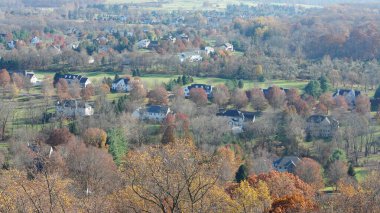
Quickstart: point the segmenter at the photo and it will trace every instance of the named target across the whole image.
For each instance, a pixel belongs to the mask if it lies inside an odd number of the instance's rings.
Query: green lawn
[[[354,169],[356,174],[355,175],[356,180],[359,182],[363,181],[365,177],[369,171],[368,168],[363,167],[359,167]]]

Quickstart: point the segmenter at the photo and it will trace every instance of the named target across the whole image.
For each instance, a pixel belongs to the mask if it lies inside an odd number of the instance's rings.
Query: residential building
[[[276,170],[280,172],[285,172],[294,173],[297,166],[301,161],[301,159],[296,156],[286,156],[276,160],[273,162],[273,166],[275,169]]]
[[[223,44],[222,48],[227,51],[229,51],[233,52],[234,50],[234,46],[230,43],[226,43],[224,44]]]
[[[70,74],[57,74],[55,78],[56,82],[53,83],[57,83],[59,79],[63,78],[64,79],[66,80],[68,84],[71,84],[75,82],[78,82],[81,88],[86,88],[91,82],[88,78],[80,75]]]
[[[32,71],[21,70],[18,70],[14,71],[9,71],[10,76],[11,75],[16,74],[18,74],[24,77],[29,80],[30,83],[34,85],[36,85],[38,83],[38,79],[34,72]]]
[[[337,90],[333,95],[334,99],[335,98],[339,96],[343,96],[345,99],[349,107],[354,107],[355,105],[355,103],[356,97],[360,95],[361,93],[360,91],[351,89],[337,89]]]
[[[120,78],[113,81],[112,84],[111,90],[113,91],[122,92],[130,92],[132,90],[132,86],[129,78]]]
[[[152,105],[148,106],[143,108],[141,107],[134,111],[132,115],[132,116],[141,120],[147,120],[161,122],[165,119],[170,112],[170,108],[166,106]]]
[[[149,39],[145,39],[140,41],[137,43],[138,48],[141,49],[147,49],[149,47],[150,41]]]
[[[306,132],[308,135],[313,137],[320,138],[328,138],[333,136],[336,131],[339,127],[339,122],[335,119],[329,116],[321,115],[312,115],[307,119]]]
[[[207,56],[208,55],[215,53],[215,49],[213,47],[207,46],[206,46],[204,50]]]
[[[204,84],[192,84],[189,86],[184,87],[184,95],[185,97],[189,97],[190,95],[190,90],[194,88],[200,88],[204,89],[204,90],[206,93],[209,99],[210,98],[212,97],[212,92],[213,86]]]
[[[33,45],[36,45],[41,42],[39,38],[36,36],[35,36],[31,39],[30,43]]]
[[[90,116],[94,114],[94,110],[93,110],[92,106],[87,103],[78,101],[76,100],[64,100],[66,101],[58,102],[56,106],[56,110],[57,114],[62,115],[67,117],[86,116]]]

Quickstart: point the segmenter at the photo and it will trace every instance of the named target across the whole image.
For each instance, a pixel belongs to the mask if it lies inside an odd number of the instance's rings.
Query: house
[[[132,116],[141,120],[149,120],[153,121],[162,122],[167,116],[170,112],[170,108],[166,106],[153,105],[143,108],[141,107],[134,111],[134,112],[132,115]]]
[[[7,42],[7,48],[10,49],[14,49],[16,46],[16,42],[14,40],[10,40],[12,41]]]
[[[148,49],[154,49],[158,48],[159,44],[159,42],[157,41],[151,41],[149,45],[148,44]]]
[[[213,87],[211,85],[201,84],[192,84],[189,86],[184,87],[184,93],[185,97],[189,97],[190,95],[190,93],[191,89],[196,88],[200,88],[204,89],[206,93],[209,98],[212,97],[212,91]]]
[[[306,132],[308,136],[310,136],[318,138],[328,138],[333,136],[336,131],[339,127],[339,122],[335,119],[329,116],[319,115],[312,115],[307,119]]]
[[[208,55],[215,53],[215,49],[212,47],[206,46],[204,50],[207,56]]]
[[[230,43],[224,43],[222,47],[225,51],[229,51],[233,52],[234,50],[234,46]]]
[[[66,80],[68,84],[71,84],[75,82],[78,82],[81,88],[86,88],[91,82],[88,78],[80,75],[68,74],[57,74],[55,77],[56,82],[55,80],[54,84],[55,84],[59,81],[58,80],[62,78]]]
[[[128,78],[121,78],[114,80],[112,83],[112,88],[111,86],[112,91],[123,92],[130,92],[132,89],[132,87],[130,83],[130,79]]]
[[[204,60],[202,59],[204,58],[200,55],[200,51],[193,51],[191,52],[184,52],[179,55],[180,61],[181,62],[189,61],[190,62],[196,62]]]
[[[80,102],[76,100],[66,100],[62,102],[57,102],[56,109],[57,114],[62,115],[67,117],[86,116],[92,116],[94,113],[92,106],[87,103],[83,102]]]
[[[232,127],[242,127],[244,122],[245,118],[244,114],[240,111],[236,109],[229,109],[231,110],[221,111],[215,115],[220,116],[221,116],[229,118],[228,124]]]
[[[202,59],[202,56],[198,55],[192,55],[191,57],[190,55],[189,61],[191,62],[195,62],[202,61],[203,57]]]
[[[187,34],[183,33],[179,36],[181,39],[181,40],[188,41],[189,41],[189,36]]]
[[[147,49],[149,47],[150,41],[149,39],[145,39],[140,41],[137,43],[138,48],[141,49]]]
[[[15,70],[17,71],[9,71],[10,76],[11,75],[16,74],[18,74],[24,77],[29,80],[31,84],[36,85],[38,83],[38,79],[33,71],[19,70]]]
[[[361,93],[362,92],[355,90],[351,89],[337,89],[337,91],[333,94],[333,98],[335,98],[339,96],[344,96],[347,103],[350,107],[354,107],[355,105],[355,103],[356,97],[360,95]]]
[[[39,38],[36,36],[35,36],[31,39],[30,43],[33,45],[35,45],[41,42]]]
[[[276,160],[273,162],[273,166],[275,169],[276,170],[280,172],[287,172],[291,173],[295,172],[295,170],[297,166],[301,161],[301,159],[296,156],[286,156]]]

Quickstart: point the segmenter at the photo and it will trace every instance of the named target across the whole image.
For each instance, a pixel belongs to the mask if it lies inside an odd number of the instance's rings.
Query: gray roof
[[[296,165],[300,162],[302,161],[296,156],[286,156],[281,158],[280,158],[274,161],[273,164],[274,167],[281,167],[285,169],[286,168],[290,165],[292,165],[290,164]]]
[[[150,107],[149,105],[146,109],[147,112],[152,113],[157,113],[166,114],[169,108],[167,106],[151,105]]]

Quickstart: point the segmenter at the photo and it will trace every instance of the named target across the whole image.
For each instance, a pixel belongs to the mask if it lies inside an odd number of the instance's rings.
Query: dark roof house
[[[277,171],[282,172],[288,172],[293,173],[295,170],[297,166],[301,161],[301,159],[296,156],[287,156],[280,158],[276,160],[273,162],[273,166]]]

